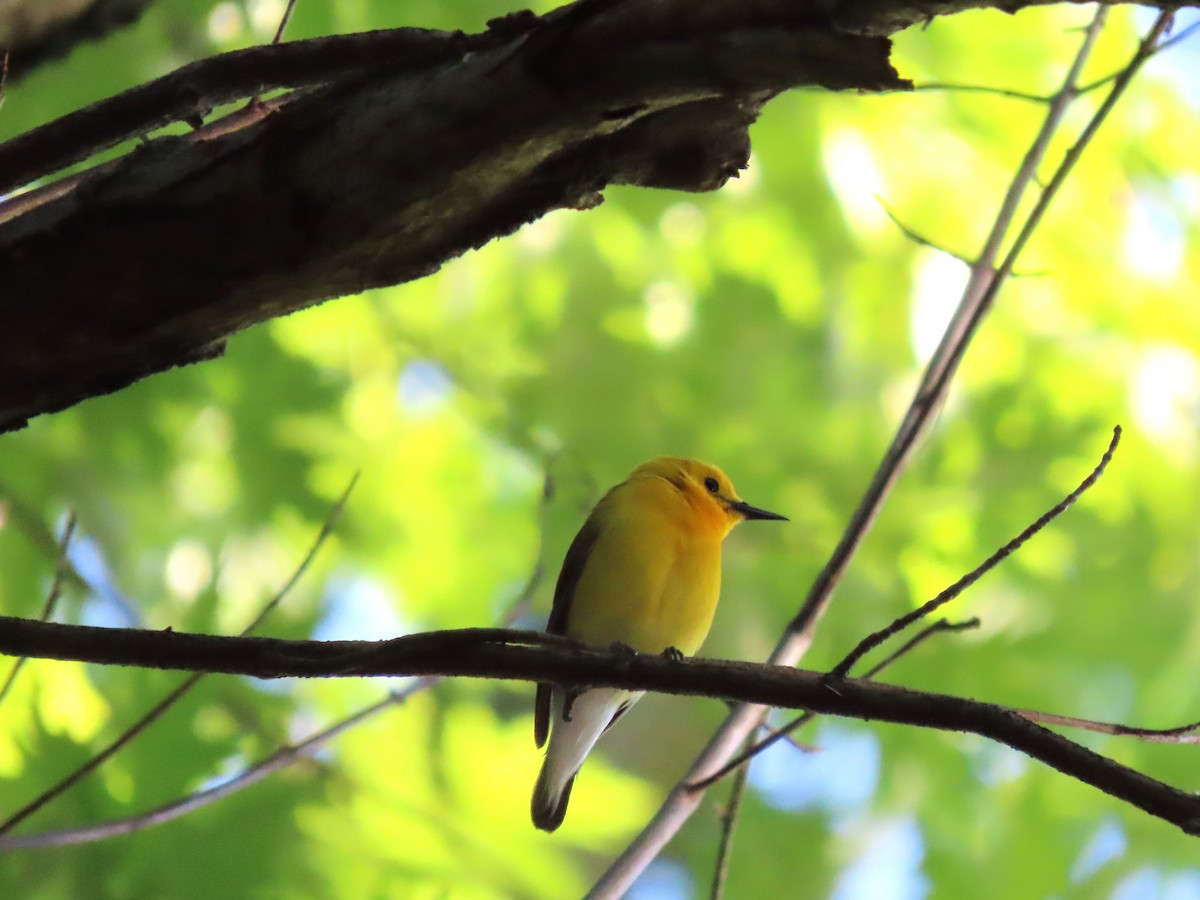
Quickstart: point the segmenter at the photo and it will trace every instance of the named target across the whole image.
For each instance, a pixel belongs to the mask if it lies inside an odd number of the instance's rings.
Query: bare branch
[[[30,849],[99,841],[135,832],[176,819],[251,786],[277,771],[301,759],[309,757],[336,737],[440,681],[438,677],[422,677],[401,691],[392,693],[382,701],[370,705],[325,728],[298,744],[281,748],[263,760],[217,786],[190,794],[143,813],[93,825],[20,836],[0,836],[0,849]],[[504,624],[509,626],[525,613],[544,575],[544,559],[546,524],[555,491],[555,484],[548,462],[539,503],[539,540],[530,575],[505,617]],[[348,489],[334,509],[339,514],[348,496]],[[307,565],[310,554],[302,565]]]
[[[330,510],[322,526],[305,555],[290,577],[249,624],[240,632],[243,636],[251,634],[283,600],[291,591],[307,571],[320,549],[331,535],[360,476],[361,472],[355,471],[343,492]]]
[[[1051,102],[1044,122],[1004,199],[980,256],[972,267],[971,277],[959,305],[923,375],[922,380],[898,430],[834,553],[810,589],[802,607],[788,629],[798,637],[810,632],[821,617],[850,559],[870,528],[881,506],[929,421],[948,390],[949,384],[989,304],[984,302],[992,286],[1002,281],[993,270],[993,263],[1001,242],[1015,215],[1018,205],[1074,93],[1074,85],[1092,49],[1104,22],[1105,10],[1100,6],[1069,70],[1063,86]]]
[[[434,678],[424,678],[378,702],[357,711],[295,745],[283,747],[236,776],[213,787],[193,793],[140,814],[92,825],[26,835],[0,835],[0,850],[27,850],[101,841],[133,833],[174,820],[253,785],[298,760],[309,757],[342,733],[405,701],[419,691],[436,682]]]
[[[913,90],[917,92],[939,92],[980,93],[995,96],[1026,101],[1044,105],[1050,103],[1054,95],[1043,95],[1011,89],[1000,88],[983,85],[940,82],[927,82],[919,84],[915,84]]]
[[[1160,41],[1148,54],[1147,59],[1152,57],[1188,39],[1200,30],[1200,20],[1186,27],[1176,34]],[[1115,81],[1125,70],[1124,66],[1122,69],[1089,83],[1079,88],[1078,93],[1081,95],[1092,92]]]
[[[287,0],[287,4],[271,43],[276,46],[281,43],[285,31],[294,10],[297,0]]]
[[[83,764],[0,823],[0,838],[9,833],[22,822],[89,775],[159,719],[200,681],[204,673],[198,670],[188,677],[110,743]],[[241,633],[243,637],[249,634],[287,595],[310,565],[317,552],[329,536],[359,476],[357,471],[334,506],[306,555],[285,584]],[[147,632],[170,635],[174,632]]]
[[[0,617],[0,653],[265,677],[456,676],[615,687],[715,698],[771,707],[798,708],[819,713],[974,733],[999,741],[1192,834],[1200,832],[1200,797],[1174,788],[1102,756],[1032,722],[1013,710],[987,703],[851,678],[831,686],[826,676],[785,666],[699,659],[679,660],[593,648],[539,633],[498,629],[469,629],[416,634],[378,642],[350,641],[319,642],[88,627]]]
[[[39,621],[48,621],[51,617],[61,593],[66,574],[69,569],[67,562],[67,552],[77,524],[75,515],[72,511],[68,515],[59,547],[53,579],[42,608],[38,617]],[[16,660],[0,691],[0,704],[4,701],[26,660],[24,656]]]
[[[294,88],[255,109],[209,123],[190,135],[163,135],[96,169],[17,195],[0,204],[0,279],[11,302],[0,338],[0,430],[22,427],[28,417],[69,406],[86,396],[110,392],[157,371],[219,356],[230,336],[250,325],[336,297],[425,277],[447,261],[556,209],[593,207],[614,183],[707,192],[725,183],[749,158],[749,126],[771,96],[803,85],[872,91],[906,89],[889,60],[890,41],[838,31],[787,0],[770,0],[769,9],[727,2],[670,16],[658,0],[617,3],[586,3],[495,24],[481,36],[402,32],[413,50],[390,54],[369,71],[345,54],[350,38],[271,45],[173,79],[153,92],[113,99],[122,113],[92,114],[86,130],[62,119],[58,138],[27,136],[0,148],[0,185],[41,174],[61,145],[86,154],[146,127],[153,114],[201,115],[220,92],[249,95],[288,79]],[[210,79],[197,95],[191,75]],[[180,247],[187,247],[188,265],[179,265]]]
[[[0,48],[0,108],[2,108],[6,97],[6,89],[9,70],[10,58],[10,52],[8,48]]]
[[[978,319],[993,302],[1003,279],[1012,272],[1016,260],[1036,230],[1053,200],[1087,147],[1140,69],[1157,51],[1158,42],[1171,23],[1171,13],[1162,13],[1151,27],[1128,64],[1114,80],[1110,91],[1089,121],[1074,144],[1069,148],[1060,164],[1046,185],[985,292],[978,310],[973,318]]]
[[[1031,721],[1043,724],[1056,725],[1122,737],[1132,737],[1146,742],[1170,744],[1200,744],[1200,721],[1165,729],[1149,729],[1022,709],[1013,710]]]
[[[778,728],[773,730],[763,739],[747,746],[717,771],[705,778],[689,785],[691,790],[704,790],[725,777],[780,740],[787,738],[796,730],[817,717],[815,713],[807,711]],[[978,628],[980,622],[978,618],[972,618],[958,623],[952,623],[944,619],[926,627],[896,650],[867,671],[862,678],[870,679],[907,654],[935,634]]]
[[[883,198],[877,196],[876,198],[887,216],[906,238],[919,246],[925,247],[934,250],[960,262],[969,269],[976,267],[976,262],[932,240],[905,223],[886,203]],[[1044,272],[1013,272],[1010,277],[1017,278],[1026,278],[1044,275]]]
[[[722,900],[732,854],[732,846],[734,834],[744,799],[749,767],[743,767],[738,770],[731,784],[730,791],[721,815],[721,830],[710,893],[711,900]]]
[[[28,818],[84,779],[157,720],[202,678],[204,674],[193,674],[188,677],[117,738],[83,764],[12,814],[0,824],[0,839]]]
[[[545,555],[549,514],[556,491],[556,482],[551,470],[551,460],[547,460],[545,465],[538,517],[539,531],[534,561],[525,584],[514,600],[504,621],[510,625],[527,612],[532,603],[533,598],[545,576]]]
[[[961,262],[968,267],[973,266],[973,261],[964,256],[937,243],[918,232],[902,221],[885,202],[882,197],[876,196],[877,200],[887,216],[903,235],[915,244],[935,250]]]
[[[1078,498],[1095,484],[1107,467],[1120,440],[1121,428],[1116,426],[1109,444],[1099,462],[1089,475],[1071,492],[989,557],[984,562],[915,610],[898,618],[886,627],[867,636],[840,662],[829,673],[834,680],[843,678],[864,655],[910,625],[950,602],[1019,548],[1028,540],[1075,503]]]

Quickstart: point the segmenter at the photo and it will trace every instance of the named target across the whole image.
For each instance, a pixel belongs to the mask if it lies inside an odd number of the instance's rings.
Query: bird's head
[[[739,498],[728,476],[718,467],[701,461],[674,457],[660,457],[644,463],[635,470],[632,477],[645,476],[663,478],[676,487],[698,514],[720,525],[722,536],[740,522],[748,519],[781,520],[787,521],[787,517],[750,505]]]

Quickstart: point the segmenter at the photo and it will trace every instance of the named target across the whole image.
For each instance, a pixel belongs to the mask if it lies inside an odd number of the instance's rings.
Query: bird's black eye
[[[704,485],[709,492],[715,494],[719,492],[719,483],[717,479],[711,476],[704,479]]]

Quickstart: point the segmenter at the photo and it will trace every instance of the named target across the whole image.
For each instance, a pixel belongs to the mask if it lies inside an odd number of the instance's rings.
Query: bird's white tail
[[[554,689],[552,705],[552,728],[545,759],[534,789],[530,812],[535,826],[546,831],[554,831],[562,823],[575,776],[587,755],[603,732],[621,712],[642,696],[624,690],[609,688],[595,688],[578,695],[571,706],[569,721],[562,718],[562,690]]]

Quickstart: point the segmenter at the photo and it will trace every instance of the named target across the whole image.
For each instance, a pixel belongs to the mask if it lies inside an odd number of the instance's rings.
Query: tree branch
[[[703,791],[724,778],[731,772],[742,768],[745,764],[777,742],[790,736],[794,731],[816,718],[816,713],[806,711],[784,725],[771,730],[767,736],[757,741],[748,741],[741,751],[714,773],[687,786],[693,791]],[[943,619],[923,629],[886,657],[871,667],[861,676],[863,680],[871,680],[876,675],[936,634],[979,628],[980,622],[979,618],[972,618],[961,622],[953,623]],[[1044,721],[1034,717],[1038,714],[1021,711],[1024,716],[1032,721]]]
[[[469,37],[460,33],[402,28],[391,30],[325,37],[229,52],[182,66],[169,74],[96,103],[0,144],[0,193],[6,193],[38,178],[45,177],[112,147],[175,122],[200,122],[217,106],[275,90],[310,88],[353,76],[428,70],[499,42],[487,33]]]
[[[424,677],[330,725],[297,744],[285,746],[231,778],[211,788],[202,789],[139,814],[73,828],[15,836],[6,833],[97,768],[160,717],[204,676],[195,672],[104,749],[0,824],[0,849],[31,849],[105,840],[169,822],[248,787],[296,761],[310,755],[340,735],[440,681],[435,677]],[[544,575],[546,520],[556,486],[547,463],[539,509],[539,540],[529,577],[503,620],[508,626],[524,614]],[[264,620],[297,583],[331,533],[358,479],[357,472],[327,517],[312,546],[285,584],[242,633],[247,634]],[[73,519],[69,520],[68,535],[73,526]]]
[[[0,18],[0,46],[12,52],[13,81],[18,81],[36,67],[65,56],[80,44],[101,39],[110,33],[134,23],[153,0],[89,0],[85,2],[55,3],[44,0],[5,0]]]
[[[0,834],[0,851],[37,849],[101,841],[130,834],[175,820],[255,784],[297,761],[311,756],[335,738],[381,713],[403,703],[413,695],[431,685],[436,679],[419,679],[405,689],[394,693],[349,715],[298,743],[282,747],[237,775],[212,787],[202,789],[139,814],[80,827],[23,835]]]
[[[0,617],[0,652],[12,655],[259,677],[456,676],[600,686],[709,697],[775,707],[802,708],[812,712],[973,733],[999,741],[1192,834],[1200,833],[1200,798],[1154,780],[1030,722],[1015,711],[987,703],[853,679],[830,685],[820,673],[764,664],[696,659],[676,660],[580,646],[537,633],[499,629],[469,629],[416,634],[385,641],[304,641],[77,626]]]
[[[28,417],[114,390],[156,371],[220,354],[228,337],[244,327],[334,297],[423,277],[450,259],[557,208],[592,207],[609,183],[711,191],[746,165],[749,127],[764,102],[781,91],[804,85],[870,91],[907,88],[890,65],[888,39],[841,34],[785,0],[747,7],[727,1],[673,20],[658,0],[577,4],[544,16],[505,20],[476,40],[424,32],[404,33],[407,50],[389,67],[348,70],[347,47],[373,40],[361,36],[255,49],[202,64],[110,102],[107,112],[89,113],[36,146],[60,144],[69,159],[171,116],[200,112],[215,100],[281,85],[309,85],[186,135],[161,137],[86,174],[12,198],[0,208],[0,430],[19,427]],[[43,155],[24,146],[11,170],[27,176]]]
[[[200,681],[204,672],[194,671],[106,746],[53,785],[0,822],[0,838],[89,775],[163,716]],[[260,625],[290,592],[310,566],[317,553],[329,537],[359,477],[356,472],[338,501],[334,505],[305,556],[285,583],[241,632],[243,638]]]
[[[39,621],[49,621],[60,598],[67,571],[70,567],[67,556],[77,522],[75,514],[71,511],[67,518],[59,545],[54,574],[51,585],[38,617]],[[12,668],[0,687],[0,705],[4,702],[26,660],[23,656],[16,660]]]
[[[558,208],[592,207],[610,183],[700,191],[716,189],[745,165],[750,150],[747,129],[769,98],[799,86],[877,92],[910,87],[891,67],[888,34],[931,16],[1000,3],[996,0],[844,0],[819,7],[782,0],[707,2],[702,12],[685,0],[584,0],[540,16],[514,13],[477,35],[408,29],[273,45],[203,60],[0,146],[0,192],[178,119],[198,124],[215,105],[277,88],[289,91],[250,112],[240,110],[189,135],[160,137],[111,162],[0,204],[0,278],[6,301],[0,312],[0,431],[21,427],[29,417],[119,389],[148,374],[220,355],[228,337],[245,327],[328,299],[424,277],[450,259]]]
[[[933,598],[879,630],[862,639],[829,673],[832,679],[844,678],[863,656],[906,628],[958,597],[988,572],[1017,550],[1028,540],[1077,501],[1079,497],[1094,485],[1106,469],[1120,440],[1121,430],[1119,425],[1114,428],[1112,439],[1096,467],[1076,488],[979,565]]]

